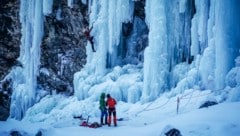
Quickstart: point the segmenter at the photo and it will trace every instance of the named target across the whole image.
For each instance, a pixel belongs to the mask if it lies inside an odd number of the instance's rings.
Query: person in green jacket
[[[105,97],[105,93],[102,93],[100,97],[99,104],[100,104],[99,108],[101,112],[101,118],[100,119],[101,125],[104,125],[108,124],[107,121],[107,117],[108,117],[106,105]],[[105,124],[103,122],[104,116],[105,118]]]

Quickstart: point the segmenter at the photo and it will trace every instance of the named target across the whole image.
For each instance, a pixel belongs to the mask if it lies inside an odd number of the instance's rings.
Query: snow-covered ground
[[[64,136],[68,135],[75,136],[123,136],[162,136],[167,129],[173,127],[179,129],[183,136],[240,136],[240,115],[239,117],[240,102],[228,102],[226,101],[207,108],[197,109],[205,100],[214,100],[219,102],[222,101],[223,95],[218,95],[214,94],[210,91],[187,90],[182,94],[174,97],[170,97],[171,93],[166,93],[153,102],[142,104],[140,102],[133,104],[125,103],[119,101],[117,105],[117,117],[125,119],[122,121],[118,121],[118,127],[110,126],[112,127],[104,126],[97,129],[79,126],[81,122],[79,119],[74,119],[73,116],[81,115],[86,118],[89,114],[89,122],[99,122],[100,112],[98,108],[98,102],[93,102],[88,99],[80,101],[75,97],[68,98],[60,95],[52,96],[47,96],[28,110],[26,116],[22,121],[18,121],[11,119],[5,122],[0,122],[0,136],[7,136],[12,131],[18,131],[23,135],[29,136],[36,135],[40,130],[43,136]],[[180,98],[179,106],[179,110],[177,115],[177,98]]]

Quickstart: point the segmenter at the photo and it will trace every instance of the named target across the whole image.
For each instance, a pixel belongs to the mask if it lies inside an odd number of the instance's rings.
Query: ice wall
[[[24,115],[27,109],[34,104],[37,84],[37,76],[39,71],[40,57],[40,47],[43,34],[43,1],[37,0],[21,0],[20,10],[21,32],[22,33],[21,42],[20,56],[18,59],[22,65],[21,67],[16,67],[13,71],[12,69],[11,73],[7,76],[13,79],[13,92],[11,100],[11,104],[10,115],[13,118],[17,119],[21,119]],[[45,10],[48,11],[50,10]]]
[[[207,89],[216,90],[221,90],[226,87],[225,80],[226,75],[234,66],[234,60],[239,54],[239,32],[239,9],[235,7],[240,3],[235,0],[223,1],[225,0],[194,0],[196,1],[188,0],[175,0],[171,1],[165,1],[166,14],[167,18],[167,29],[166,33],[168,41],[170,68],[170,74],[169,81],[165,81],[170,83],[170,88],[174,88],[180,92],[181,92],[185,89],[178,90],[183,82],[182,81],[188,78],[176,73],[172,73],[172,70],[176,69],[177,65],[181,65],[182,62],[188,62],[189,64],[193,61],[191,68],[186,71],[185,76],[191,75],[189,72],[194,69],[196,70],[196,75],[198,82],[194,83],[191,81],[185,82],[185,86],[189,86],[186,84],[193,84],[200,87],[203,90]]]
[[[184,70],[180,72],[175,72],[177,68],[178,69],[183,69],[187,68],[185,64],[186,63],[190,64],[193,60],[193,58],[191,54],[191,25],[192,25],[191,21],[193,17],[196,12],[195,4],[193,0],[173,0],[169,1],[165,1],[166,25],[167,29],[166,33],[167,37],[168,56],[169,66],[169,80],[165,81],[169,86],[169,90],[176,87],[176,86],[181,79],[182,81],[182,74],[186,74]]]
[[[147,45],[148,41],[148,28],[145,22],[145,20],[143,20],[140,18],[135,16],[132,23],[132,26],[128,24],[125,24],[124,28],[123,26],[123,34],[121,44],[123,44],[122,47],[121,52],[122,64],[138,64],[142,62],[143,62],[144,50],[144,49]],[[130,27],[132,27],[132,32],[129,34],[128,32]]]
[[[206,13],[205,14],[208,14],[209,17],[207,22],[208,24],[204,27],[205,29],[207,25],[207,41],[208,45],[206,49],[204,51],[201,57],[200,63],[198,65],[201,78],[202,86],[201,84],[202,89],[209,89],[214,90],[215,88],[215,82],[214,84],[215,78],[215,67],[216,63],[215,62],[216,58],[215,41],[215,29],[216,31],[215,22],[216,22],[215,17],[215,1],[209,1],[209,4],[212,6],[209,6],[209,13],[204,12]],[[195,19],[192,21],[194,25],[192,28],[192,54],[195,55],[199,55],[200,53],[200,51],[197,43],[200,41],[198,35],[198,29],[202,29],[200,26],[196,27],[195,25],[199,24],[198,23],[197,19]],[[201,6],[199,2],[198,5],[195,6],[199,8]],[[200,15],[200,13],[199,13],[193,18],[195,18]],[[199,20],[200,22],[205,21],[203,20]],[[203,11],[201,14],[204,14]],[[197,50],[199,51],[197,54]],[[205,16],[203,15],[202,15],[200,16]],[[195,26],[196,28],[196,29],[194,28]]]
[[[216,90],[223,89],[225,86],[225,78],[230,69],[234,67],[235,63],[234,61],[235,59],[239,54],[240,44],[239,35],[240,37],[240,14],[239,16],[240,11],[239,4],[240,6],[240,1],[236,0],[227,0],[229,1],[222,0],[218,1],[216,0],[215,15],[216,13],[215,20],[216,18],[215,25],[216,29],[214,34],[215,34],[216,59],[215,80],[215,88]]]
[[[239,23],[240,21],[239,8],[236,6],[240,4],[239,1],[233,0],[226,1],[222,0],[207,0],[203,1],[196,1],[197,13],[194,18],[192,22],[193,22],[192,31],[192,53],[200,55],[203,51],[201,58],[200,64],[198,65],[200,73],[202,85],[202,89],[206,89],[219,90],[223,89],[226,85],[225,82],[225,78],[227,74],[234,66],[234,62],[235,58],[239,55],[240,43],[239,37],[240,27]],[[201,46],[203,41],[207,42],[207,47],[206,49]],[[197,48],[203,50],[197,54]]]
[[[84,68],[80,73],[76,73],[74,77],[74,84],[75,94],[80,99],[84,98],[87,90],[82,90],[90,85],[86,84],[83,84],[84,78],[83,78],[85,74],[89,75],[92,74],[96,76],[103,76],[107,71],[108,60],[115,60],[117,47],[119,44],[121,35],[122,23],[125,22],[131,21],[133,13],[134,5],[133,0],[93,0],[89,1],[90,23],[90,27],[94,27],[93,28],[90,34],[94,36],[94,45],[97,52],[92,52],[90,43],[88,43],[87,48],[87,63]],[[114,58],[108,58],[112,56]]]
[[[147,0],[145,9],[146,11],[146,21],[148,25],[149,29],[149,46],[145,49],[144,56],[144,82],[142,98],[143,101],[150,101],[156,99],[159,95],[161,93],[166,89],[167,89],[167,85],[165,81],[168,80],[168,70],[169,64],[168,60],[167,35],[166,36],[167,31],[166,26],[165,1],[163,0]]]
[[[174,70],[177,65],[183,63],[187,62],[191,64],[192,58],[190,53],[191,41],[191,20],[193,15],[195,11],[194,1],[182,0],[175,0],[169,1],[165,0],[155,1],[147,0],[145,9],[146,17],[146,21],[148,25],[149,29],[149,33],[148,37],[149,41],[149,47],[145,48],[144,59],[144,83],[142,101],[150,101],[156,99],[162,93],[176,87],[176,84],[181,80],[180,76],[175,74]]]
[[[92,34],[94,37],[95,47],[97,51],[96,53],[92,53],[92,49],[88,48],[87,55],[88,56],[87,61],[87,65],[88,69],[94,70],[91,72],[97,75],[101,75],[105,73],[106,67],[109,63],[113,63],[115,62],[110,62],[105,60],[116,60],[116,57],[117,47],[119,45],[121,34],[122,24],[123,22],[127,22],[132,20],[133,11],[134,7],[134,3],[130,0],[118,0],[112,1],[104,0],[96,1],[98,0],[93,0],[92,3],[90,10],[90,27],[93,27]],[[114,58],[109,58],[109,57],[113,57]]]
[[[144,50],[143,78],[143,87],[137,91],[141,100],[145,102],[154,100],[159,97],[162,93],[171,90],[176,92],[175,94],[181,93],[187,89],[194,88],[217,90],[222,90],[225,86],[225,79],[228,72],[235,67],[234,60],[239,56],[240,14],[238,6],[240,1],[234,0],[170,0],[146,0],[145,12],[146,16],[146,21],[149,31],[148,39],[149,46]],[[83,71],[76,73],[74,79],[74,84],[75,94],[79,99],[83,99],[89,97],[89,90],[100,82],[103,82],[102,77],[108,72],[107,65],[116,66],[119,59],[117,53],[119,49],[122,38],[121,33],[122,22],[130,21],[132,17],[132,11],[133,5],[131,0],[122,1],[92,0],[88,3],[90,6],[90,26],[93,26],[92,36],[94,34],[95,46],[97,52],[93,53],[89,44],[87,47],[87,63]],[[130,39],[126,49],[130,55],[136,53],[130,51],[134,46]],[[126,96],[127,90],[121,95]],[[138,97],[134,102],[139,99]]]
[[[192,23],[191,32],[192,36],[191,37],[191,44],[192,42],[191,49],[191,55],[195,56],[193,55],[203,54],[204,49],[206,48],[208,44],[207,41],[208,37],[207,32],[207,25],[209,17],[210,0],[198,0],[196,2],[195,0],[196,13],[193,18],[191,22]]]
[[[163,92],[172,89],[179,93],[189,88],[198,86],[203,90],[207,89],[216,90],[220,90],[226,87],[225,80],[226,75],[234,66],[234,60],[239,54],[239,19],[239,8],[236,8],[240,1],[232,0],[227,1],[221,0],[174,0],[170,1],[164,0],[160,1],[148,0],[145,8],[146,16],[146,21],[150,29],[149,36],[149,47],[146,48],[144,56],[144,83],[142,99],[144,101],[154,100],[157,97]],[[176,67],[178,70],[180,65],[180,69],[187,69],[183,74],[181,71],[176,72]],[[192,65],[188,66],[180,64],[186,62]]]

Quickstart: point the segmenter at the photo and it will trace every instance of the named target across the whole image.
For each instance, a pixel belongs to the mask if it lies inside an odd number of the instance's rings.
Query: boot
[[[105,125],[107,125],[108,124],[107,117],[106,115],[105,120]]]
[[[103,124],[103,118],[101,116],[101,120],[100,121],[102,126]]]
[[[111,124],[111,116],[108,116],[108,126],[112,125]]]
[[[118,117],[114,116],[114,125],[116,128],[117,124],[117,118]]]

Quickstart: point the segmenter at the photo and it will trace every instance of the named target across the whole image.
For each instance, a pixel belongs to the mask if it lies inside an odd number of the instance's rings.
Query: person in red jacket
[[[111,117],[113,113],[113,116],[114,126],[117,126],[117,122],[116,111],[115,105],[117,104],[115,99],[110,96],[110,94],[107,94],[107,99],[106,106],[108,106],[108,126],[112,125],[111,124]]]
[[[94,38],[94,37],[90,35],[92,34],[90,34],[93,27],[92,26],[89,30],[88,26],[84,31],[84,34],[89,42],[90,42],[92,49],[93,52],[97,52],[96,51],[94,48],[94,40],[93,42]]]

